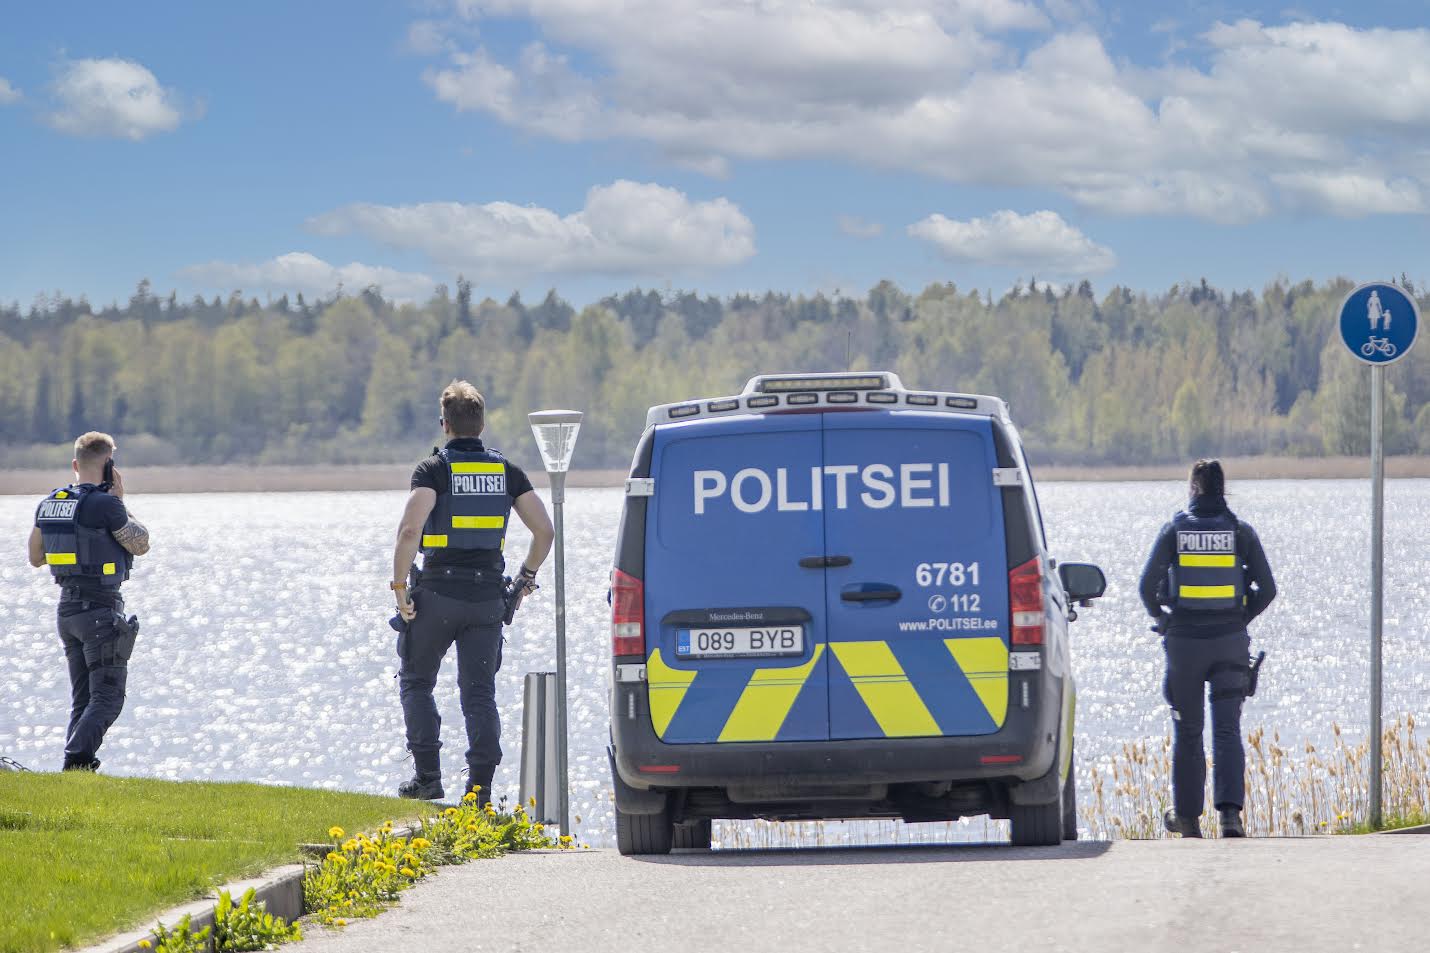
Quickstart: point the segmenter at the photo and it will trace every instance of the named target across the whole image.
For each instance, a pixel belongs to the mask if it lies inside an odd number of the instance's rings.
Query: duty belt
[[[462,583],[490,583],[503,586],[505,580],[501,570],[477,569],[458,567],[436,567],[422,570],[422,582],[440,581]]]

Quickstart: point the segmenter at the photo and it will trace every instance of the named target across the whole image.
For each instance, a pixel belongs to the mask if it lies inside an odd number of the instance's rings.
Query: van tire
[[[1078,837],[1078,828],[1075,773],[1076,759],[1074,751],[1069,763],[1068,773],[1062,798],[1062,840],[1067,841],[1076,841]]]
[[[1064,817],[1062,792],[1053,802],[1030,805],[1011,805],[1010,812],[1011,842],[1012,846],[1055,846],[1061,843]]]
[[[708,850],[711,846],[712,836],[712,820],[708,818],[701,818],[688,821],[674,828],[673,844],[675,848]]]
[[[674,826],[671,820],[669,805],[656,814],[628,814],[616,809],[617,847],[622,856],[644,855],[664,855],[671,851],[674,838]]]

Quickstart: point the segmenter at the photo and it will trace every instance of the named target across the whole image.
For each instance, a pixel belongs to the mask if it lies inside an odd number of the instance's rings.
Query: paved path
[[[721,953],[822,951],[1134,951],[1138,953],[1292,953],[1366,951],[1406,952],[1430,949],[1430,836],[1383,836],[1241,841],[1078,843],[1055,849],[1014,849],[998,845],[680,853],[648,860],[622,858],[613,851],[517,856],[444,870],[376,920],[357,922],[340,932],[313,927],[294,953],[553,951],[577,953]]]

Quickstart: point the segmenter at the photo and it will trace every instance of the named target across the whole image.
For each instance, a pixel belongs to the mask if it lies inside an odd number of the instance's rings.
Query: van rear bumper
[[[1051,771],[1055,779],[1062,681],[1043,672],[1010,673],[1010,704],[1003,728],[987,735],[928,738],[888,738],[806,742],[666,744],[655,735],[647,709],[644,683],[615,683],[612,711],[620,715],[612,719],[613,764],[621,782],[635,791],[759,785],[788,785],[792,792],[820,787],[937,782],[1001,781],[1011,786],[1044,780]],[[1025,709],[1012,700],[1021,697],[1020,681],[1030,681],[1030,706]]]

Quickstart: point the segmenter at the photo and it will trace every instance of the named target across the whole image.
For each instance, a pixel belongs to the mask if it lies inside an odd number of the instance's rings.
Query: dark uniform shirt
[[[482,550],[445,548],[428,551],[424,557],[423,571],[445,567],[503,572],[504,562],[502,550]],[[451,482],[448,464],[435,454],[418,463],[411,478],[411,488],[428,487],[439,495],[450,492]],[[533,489],[532,483],[520,467],[508,460],[506,464],[506,485],[508,497],[513,501]],[[451,439],[446,446],[449,450],[461,452],[480,452],[486,450],[480,438],[464,438]],[[424,580],[424,587],[438,591],[443,587]]]
[[[76,512],[76,522],[83,526],[113,533],[123,528],[129,521],[129,515],[123,500],[106,492],[93,492],[86,494]],[[85,602],[100,605],[122,605],[118,589],[104,587],[97,577],[73,576],[63,580],[61,601],[63,612],[66,603]]]
[[[1274,600],[1277,590],[1273,575],[1257,533],[1249,523],[1239,520],[1236,538],[1237,554],[1245,574],[1246,586],[1246,603],[1244,608],[1225,611],[1172,612],[1164,635],[1209,638],[1240,632]],[[1176,558],[1176,533],[1172,523],[1168,521],[1163,527],[1150,553],[1141,577],[1139,594],[1149,614],[1155,619],[1161,619],[1164,614],[1162,606],[1170,603],[1168,589],[1169,570]],[[1223,498],[1196,497],[1189,503],[1188,512],[1209,516],[1229,511]]]

